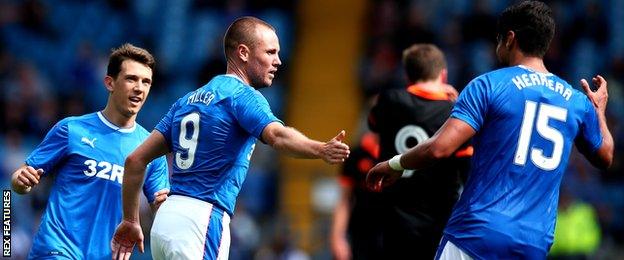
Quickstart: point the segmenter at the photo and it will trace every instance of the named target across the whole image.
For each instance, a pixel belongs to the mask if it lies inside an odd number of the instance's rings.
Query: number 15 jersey
[[[464,191],[455,207],[445,230],[445,236],[456,245],[476,259],[544,259],[552,243],[557,209],[560,183],[574,142],[583,150],[593,154],[601,145],[602,139],[595,110],[586,95],[574,89],[565,81],[550,73],[539,73],[522,66],[516,66],[497,70],[478,77],[469,83],[461,94],[450,116],[468,123],[477,133],[473,139],[474,153],[469,176]]]
[[[282,122],[273,115],[267,102],[262,94],[233,75],[220,75],[215,77],[206,85],[185,95],[173,104],[170,110],[155,128],[164,136],[173,155],[173,168],[170,182],[172,195],[182,195],[202,200],[218,206],[232,216],[237,197],[246,176],[255,143],[261,136],[263,130],[271,122]]]

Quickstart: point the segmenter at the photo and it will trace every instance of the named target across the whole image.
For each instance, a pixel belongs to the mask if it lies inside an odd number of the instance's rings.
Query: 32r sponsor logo
[[[104,179],[112,181],[116,181],[120,184],[122,184],[124,169],[124,167],[109,162],[103,161],[98,162],[94,160],[90,159],[84,162],[88,169],[82,172],[87,176],[90,177],[96,176],[95,177]]]

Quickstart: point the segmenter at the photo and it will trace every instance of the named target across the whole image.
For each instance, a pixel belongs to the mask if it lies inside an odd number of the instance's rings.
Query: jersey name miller
[[[83,162],[88,168],[82,172],[87,176],[90,177],[96,176],[95,177],[117,182],[122,185],[124,171],[124,167],[120,166],[116,164],[104,161],[97,162],[97,161],[90,159]]]
[[[187,104],[188,104],[200,102],[206,104],[204,105],[209,105],[211,102],[215,97],[215,96],[212,92],[199,89],[200,90],[195,91],[193,94],[188,97],[186,105]]]

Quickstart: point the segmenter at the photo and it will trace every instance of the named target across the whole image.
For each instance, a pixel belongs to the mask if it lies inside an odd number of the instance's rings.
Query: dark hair
[[[402,60],[404,68],[410,82],[411,83],[424,80],[430,80],[435,79],[446,66],[445,56],[441,50],[432,44],[414,44],[403,51]]]
[[[124,61],[129,59],[140,63],[145,65],[153,70],[155,65],[155,60],[153,56],[146,49],[140,48],[128,43],[126,43],[115,49],[112,49],[110,54],[109,59],[107,70],[107,75],[116,78],[119,73],[121,69],[121,65]]]
[[[264,26],[274,31],[275,31],[275,28],[266,22],[262,20],[255,17],[250,16],[246,16],[237,19],[229,26],[225,34],[223,42],[226,59],[229,59],[230,55],[235,52],[236,49],[239,44],[244,44],[252,48],[257,42],[257,38],[255,32],[255,30],[259,25]]]
[[[555,23],[552,15],[552,11],[547,5],[542,2],[536,1],[525,1],[506,8],[500,16],[498,20],[497,29],[497,39],[504,40],[508,31],[514,31],[520,50],[526,55],[531,56],[543,57],[547,51],[550,43],[554,35],[555,29]]]

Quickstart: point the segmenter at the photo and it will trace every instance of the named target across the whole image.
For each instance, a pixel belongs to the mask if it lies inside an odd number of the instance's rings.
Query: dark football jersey
[[[470,147],[465,146],[452,157],[438,162],[431,167],[415,171],[407,170],[402,178],[382,191],[382,200],[390,208],[389,213],[384,215],[384,231],[383,240],[385,255],[392,259],[432,259],[453,206],[458,199],[461,186],[460,175],[468,170]],[[449,117],[454,103],[450,101],[445,93],[429,91],[417,85],[413,85],[405,89],[395,89],[384,91],[379,95],[377,103],[373,108],[369,116],[369,128],[380,135],[380,161],[387,160],[399,153],[403,153],[432,136]]]

